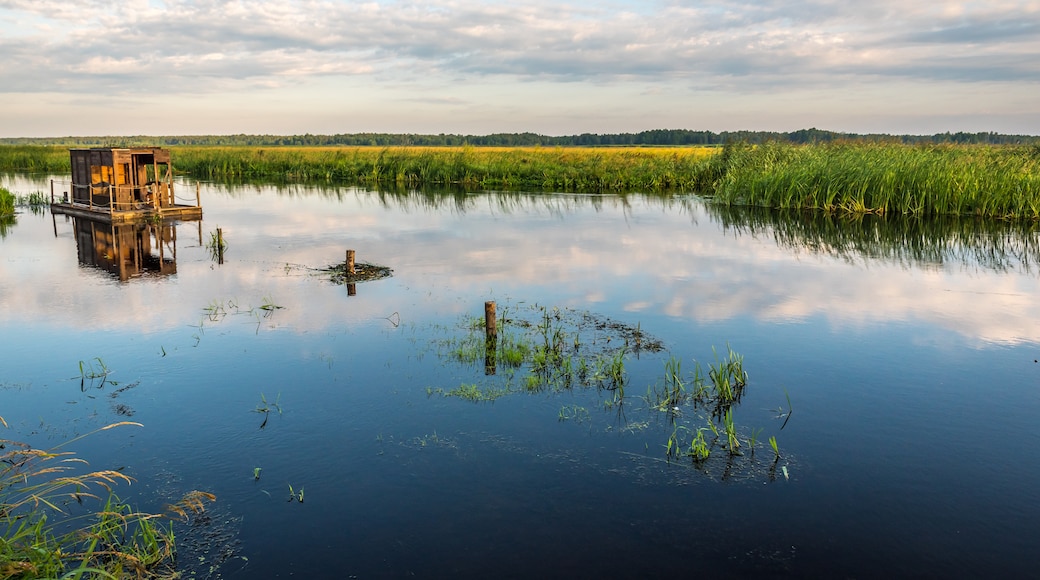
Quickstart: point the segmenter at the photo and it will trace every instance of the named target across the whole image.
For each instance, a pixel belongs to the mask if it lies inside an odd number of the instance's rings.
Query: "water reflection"
[[[73,217],[73,230],[76,243],[79,264],[95,267],[111,274],[123,282],[146,275],[169,276],[177,273],[177,231],[174,224],[146,222],[112,224],[80,217]]]
[[[776,211],[763,208],[731,207],[709,204],[705,207],[712,219],[727,231],[740,235],[771,237],[779,247],[842,259],[849,262],[884,261],[909,266],[930,268],[952,265],[983,268],[1000,272],[1032,272],[1040,262],[1040,230],[1034,222],[1011,222],[953,217],[922,219],[899,216],[833,216],[814,212]]]

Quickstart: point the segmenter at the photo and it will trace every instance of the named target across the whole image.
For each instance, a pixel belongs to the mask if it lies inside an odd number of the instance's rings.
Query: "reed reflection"
[[[1032,273],[1040,264],[1040,226],[1033,222],[947,217],[925,219],[900,216],[880,216],[876,215],[840,216],[815,212],[770,210],[765,208],[740,207],[706,204],[706,210],[712,220],[728,232],[756,237],[772,237],[779,248],[813,253],[846,261],[881,261],[916,267],[931,268],[946,266],[957,266],[1003,272]]]

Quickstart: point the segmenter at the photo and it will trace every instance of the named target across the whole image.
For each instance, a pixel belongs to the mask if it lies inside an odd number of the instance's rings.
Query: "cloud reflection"
[[[915,239],[901,221],[842,224],[824,218],[806,225],[764,215],[727,214],[693,199],[461,193],[443,197],[336,189],[255,187],[226,190],[212,186],[203,189],[205,223],[179,225],[177,274],[163,279],[145,278],[119,283],[98,270],[78,265],[71,225],[46,219],[24,219],[0,245],[0,305],[8,327],[31,325],[154,333],[205,324],[204,306],[232,299],[242,310],[259,306],[266,297],[284,307],[265,319],[230,318],[221,324],[259,323],[259,330],[300,333],[337,332],[356,324],[377,324],[395,311],[407,322],[477,310],[484,299],[551,303],[595,310],[617,316],[646,313],[705,323],[747,318],[766,324],[824,320],[835,329],[902,323],[924,325],[980,343],[1040,342],[1036,238],[1014,226],[995,224],[981,232],[959,222],[936,224]],[[347,248],[357,250],[359,260],[393,267],[394,278],[359,285],[355,298],[309,269],[341,262]],[[220,223],[229,242],[226,265],[216,266],[198,241]]]

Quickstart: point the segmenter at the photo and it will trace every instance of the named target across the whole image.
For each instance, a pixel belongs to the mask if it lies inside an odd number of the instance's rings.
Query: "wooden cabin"
[[[184,219],[201,219],[201,209],[197,189],[194,196],[195,204],[179,203],[175,195],[170,152],[166,149],[153,147],[131,148],[95,148],[70,150],[72,181],[70,186],[71,192],[66,192],[60,202],[55,201],[52,183],[52,209],[58,213],[86,216],[113,222],[131,221],[138,218],[147,218],[156,215]]]

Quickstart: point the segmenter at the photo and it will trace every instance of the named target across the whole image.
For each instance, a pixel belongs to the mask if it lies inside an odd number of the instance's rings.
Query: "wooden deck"
[[[161,219],[173,219],[189,221],[202,219],[202,208],[198,206],[176,205],[160,209],[149,207],[138,209],[119,211],[112,211],[106,207],[91,206],[84,204],[78,204],[58,202],[50,204],[52,214],[61,214],[87,218],[105,223],[123,223],[153,219],[157,216]]]

